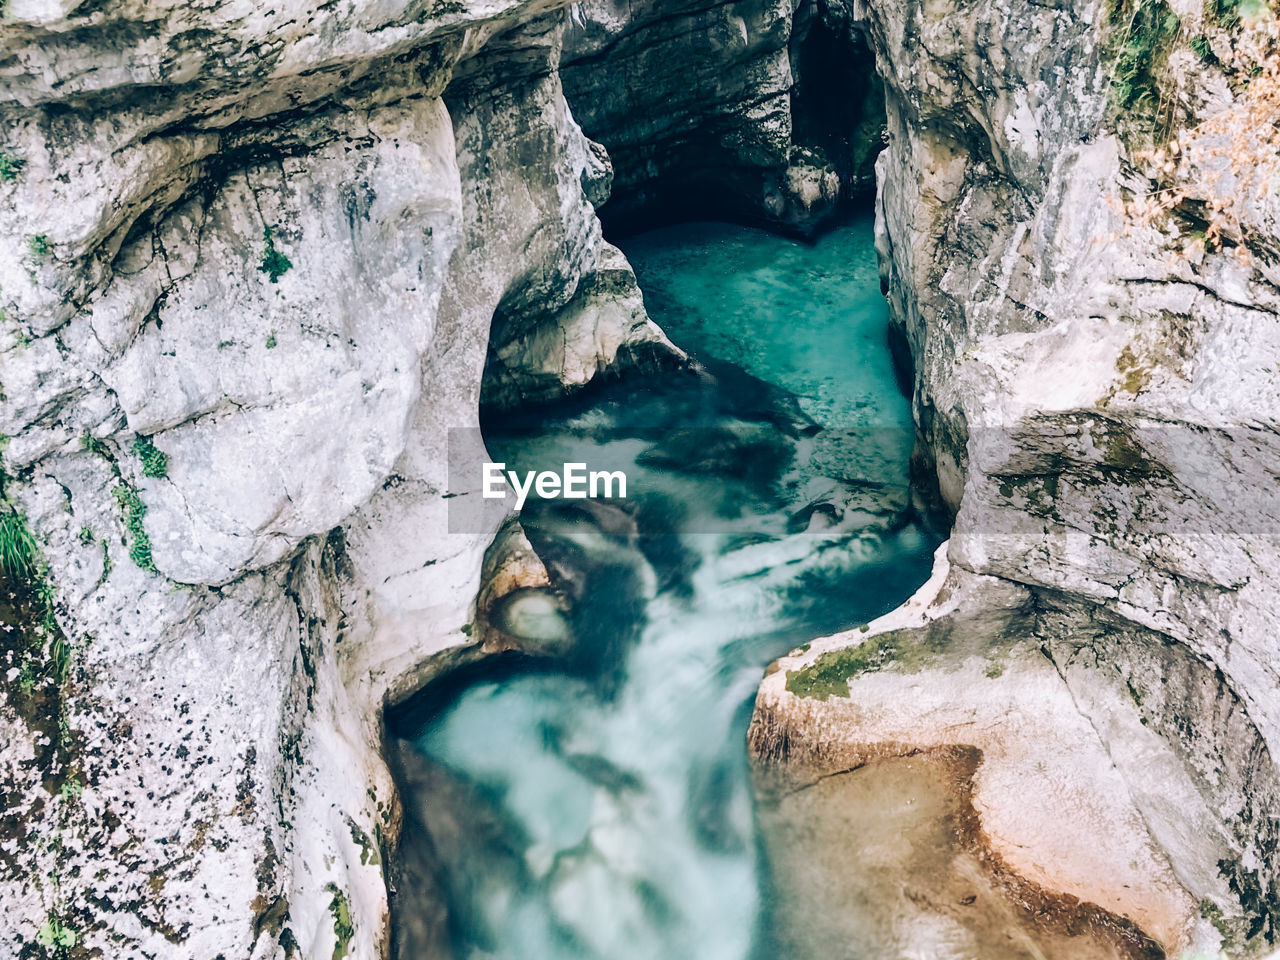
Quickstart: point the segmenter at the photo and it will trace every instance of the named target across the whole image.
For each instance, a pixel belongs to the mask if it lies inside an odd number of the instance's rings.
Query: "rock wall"
[[[879,162],[878,236],[885,287],[915,363],[914,400],[923,451],[935,468],[941,498],[955,514],[947,593],[992,590],[993,612],[1007,584],[1027,591],[1032,613],[1002,635],[1053,668],[1044,681],[1058,692],[1001,716],[1013,725],[1062,708],[1062,725],[1086,720],[1093,751],[1119,773],[1108,798],[1136,812],[1132,837],[1153,836],[1183,893],[1185,931],[1151,929],[1171,951],[1201,937],[1247,953],[1275,943],[1277,702],[1275,574],[1277,358],[1276,193],[1254,180],[1268,165],[1244,153],[1243,142],[1268,135],[1256,104],[1265,98],[1276,31],[1274,14],[1233,22],[1193,4],[1076,3],[1053,9],[1018,3],[872,3],[859,4],[885,81],[889,139]],[[816,651],[787,662],[761,689],[754,742],[767,754],[779,742],[798,750],[816,736],[865,746],[887,739],[930,741],[962,701],[965,686],[1032,684],[1000,675],[999,645],[971,645],[941,600],[929,615],[948,625],[888,642],[878,629],[837,640],[851,659],[823,661],[838,676],[826,706],[786,688],[821,659]],[[957,688],[951,703],[920,703],[912,720],[888,732],[848,705],[876,701],[887,674],[913,675],[924,658],[933,684]],[[1037,859],[1042,849],[1009,829],[1016,810],[1029,824],[1056,807],[1033,811],[992,759],[982,815],[987,833]],[[1090,834],[1087,796],[1054,813],[1060,832]],[[1039,876],[1049,887],[1081,894],[1071,879],[1090,875],[1066,866]],[[942,739],[968,746],[980,735],[955,727]],[[1038,760],[1075,779],[1053,750]],[[1140,34],[1134,26],[1156,16],[1161,27]]]
[[[1231,65],[1241,29],[1180,1],[1181,32],[1140,64],[1115,41],[1116,23],[1150,18],[1130,1],[1049,8],[1016,0],[950,3],[578,5],[569,16],[552,0],[319,5],[7,2],[0,26],[0,311],[4,516],[21,513],[43,557],[36,599],[51,619],[25,648],[5,647],[0,948],[37,957],[47,942],[113,957],[377,957],[388,945],[383,859],[401,816],[381,753],[381,709],[497,639],[474,629],[483,555],[496,527],[447,535],[447,434],[475,427],[484,369],[498,406],[556,395],[622,364],[673,356],[639,304],[629,267],[603,238],[595,210],[614,190],[613,223],[715,211],[808,231],[863,182],[876,96],[863,43],[874,49],[887,107],[889,148],[879,158],[879,239],[892,311],[914,358],[921,443],[957,521],[949,552],[952,584],[988,623],[1012,590],[1028,608],[975,650],[939,600],[928,646],[956,652],[939,683],[1017,641],[1066,718],[1093,731],[1088,752],[1125,822],[1150,834],[1162,890],[1159,936],[1207,936],[1197,909],[1235,940],[1273,938],[1276,700],[1273,473],[1278,376],[1275,191],[1260,190],[1223,229],[1204,173],[1223,153],[1138,155],[1137,140],[1258,105]],[[804,756],[814,734],[856,740],[840,685],[823,701],[786,689],[801,659],[766,682],[755,744],[770,757]],[[1135,205],[1161,177],[1189,178],[1178,210]],[[1182,139],[1214,145],[1212,125]],[[892,734],[930,726],[923,712]]]
[[[383,710],[445,671],[510,644],[485,618],[496,586],[481,571],[521,567],[512,584],[545,578],[510,534],[481,562],[501,517],[449,534],[447,450],[453,430],[475,436],[483,373],[487,403],[502,407],[552,397],[624,366],[683,361],[645,314],[629,264],[603,237],[594,209],[609,199],[614,170],[606,150],[582,134],[561,88],[561,61],[578,105],[622,156],[621,208],[640,212],[661,181],[696,188],[728,175],[735,185],[721,199],[748,215],[807,230],[868,177],[877,98],[868,61],[851,67],[858,94],[831,134],[795,98],[831,76],[831,49],[853,41],[848,17],[830,19],[831,35],[801,57],[799,38],[827,29],[811,8],[744,3],[684,11],[684,36],[658,5],[630,12],[576,8],[573,55],[562,57],[563,4],[544,0],[477,5],[436,0],[336,7],[8,2],[0,26],[0,235],[12,254],[0,263],[0,418],[4,523],[32,532],[39,552],[27,614],[43,623],[4,647],[4,828],[0,835],[1,948],[27,957],[60,947],[118,957],[376,956],[389,946],[383,860],[401,825],[395,789],[381,757]],[[679,128],[665,136],[629,118],[611,58],[635,48],[637,89],[682,89]],[[703,82],[686,89],[669,67],[698,68]]]
[[[590,136],[606,147],[616,169],[613,197],[601,214],[617,228],[710,216],[763,223],[789,231],[809,234],[837,212],[841,199],[870,187],[883,124],[882,97],[870,49],[846,9],[838,5],[772,0],[619,3],[594,0],[576,6],[561,70],[571,105]]]
[[[641,307],[630,268],[602,238],[593,207],[608,195],[609,162],[570,116],[557,76],[563,15],[553,4],[399,4],[334,8],[9,3],[0,27],[3,129],[0,233],[11,252],[0,269],[5,517],[18,513],[40,546],[38,581],[56,623],[9,656],[0,718],[5,809],[0,845],[0,953],[42,957],[46,944],[113,957],[378,957],[389,943],[383,860],[399,829],[397,797],[381,755],[381,708],[488,641],[472,625],[483,554],[497,523],[463,534],[447,532],[447,434],[475,428],[491,317],[536,309],[544,324],[589,329],[555,352],[530,350],[509,376],[512,391],[564,392],[627,360],[633,342],[655,357],[670,349]]]

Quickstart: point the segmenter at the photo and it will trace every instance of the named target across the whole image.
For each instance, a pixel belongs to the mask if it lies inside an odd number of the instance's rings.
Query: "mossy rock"
[[[329,883],[326,887],[327,892],[331,893],[332,897],[329,907],[329,911],[333,919],[333,924],[336,941],[331,960],[343,960],[348,956],[355,929],[351,914],[350,904],[344,892],[335,883]]]
[[[898,630],[876,635],[855,646],[827,652],[821,655],[809,666],[797,671],[788,671],[786,685],[788,691],[798,696],[825,701],[831,696],[848,697],[848,682],[858,675],[879,671],[895,663],[905,672],[916,672],[924,668],[936,652],[930,644],[922,642],[916,631]]]
[[[1162,74],[1181,30],[1181,19],[1164,0],[1109,0],[1105,25],[1105,56],[1110,62],[1110,107],[1113,121],[1125,140],[1137,147],[1165,138],[1172,123],[1173,102],[1163,91]]]

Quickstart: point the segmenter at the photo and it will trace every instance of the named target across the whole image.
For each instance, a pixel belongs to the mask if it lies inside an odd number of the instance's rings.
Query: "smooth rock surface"
[[[930,581],[907,605],[852,636],[817,641],[804,653],[783,659],[761,688],[750,738],[756,754],[781,764],[760,767],[764,782],[781,773],[788,792],[846,771],[866,768],[860,777],[876,783],[876,763],[885,758],[973,754],[971,800],[984,846],[1005,871],[1040,894],[1095,906],[1133,924],[1116,930],[1142,931],[1173,955],[1214,944],[1217,937],[1175,875],[1143,817],[1140,798],[1134,796],[1088,714],[1077,708],[1076,691],[1041,650],[1032,595],[1023,587],[949,568],[943,545]],[[988,905],[960,922],[961,943],[1008,911],[1017,912],[1017,900],[1003,908]],[[1188,835],[1175,854],[1202,859],[1218,849],[1209,839]],[[1091,677],[1097,708],[1124,717],[1126,707]],[[1164,792],[1166,784],[1147,780],[1149,793]],[[1217,878],[1213,893],[1229,896],[1225,884]],[[1159,752],[1145,759],[1150,776]],[[765,834],[780,844],[777,827]],[[793,850],[783,858],[804,857]]]

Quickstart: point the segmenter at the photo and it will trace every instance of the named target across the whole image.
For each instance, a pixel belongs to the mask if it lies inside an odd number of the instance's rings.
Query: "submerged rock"
[[[952,747],[869,760],[867,764],[802,785],[762,807],[762,828],[772,877],[768,949],[778,956],[811,958],[854,956],[868,960],[970,960],[1022,960],[1029,957],[1070,960],[1163,960],[1165,953],[1132,925],[1113,914],[1067,896],[1053,896],[1012,874],[981,836],[972,802],[972,775],[983,759],[978,750]]]
[[[792,456],[792,446],[772,425],[742,421],[735,423],[672,430],[662,441],[643,452],[637,459],[637,463],[662,469],[709,475],[726,479],[761,483],[776,479]]]
[[[531,646],[539,652],[570,649],[572,640],[571,628],[563,608],[563,604],[555,594],[546,590],[530,589],[507,595],[490,614],[493,625],[522,643]]]

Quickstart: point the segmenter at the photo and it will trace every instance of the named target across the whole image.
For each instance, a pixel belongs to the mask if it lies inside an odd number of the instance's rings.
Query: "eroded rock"
[[[899,791],[909,804],[916,788],[900,782],[901,758],[968,757],[959,810],[970,804],[975,823],[963,830],[954,854],[935,850],[936,868],[964,875],[971,870],[951,858],[977,856],[997,892],[985,907],[955,915],[941,903],[913,906],[886,938],[901,943],[914,923],[948,930],[940,955],[962,955],[1014,916],[1027,936],[1053,936],[1052,924],[1037,931],[1032,914],[1019,914],[1019,885],[1050,901],[1076,906],[1075,925],[1112,931],[1097,945],[1041,944],[1048,956],[1148,956],[1147,937],[1172,956],[1214,944],[1218,934],[1199,914],[1200,897],[1225,894],[1223,879],[1190,892],[1171,862],[1210,864],[1221,849],[1208,837],[1187,838],[1172,854],[1150,834],[1144,799],[1182,785],[1150,759],[1117,760],[1108,731],[1095,729],[1094,717],[1078,708],[1075,689],[1042,650],[1043,625],[1027,588],[949,568],[943,546],[932,579],[907,606],[850,635],[815,642],[807,651],[782,660],[761,688],[750,736],[763,788],[785,795],[772,826],[776,857],[792,865],[805,854],[779,848],[789,842],[822,843],[816,835],[806,842],[789,821],[804,812],[806,801],[786,799],[809,784],[857,770],[848,788],[856,792]],[[856,890],[862,882],[853,849],[876,843],[874,823],[843,827],[851,869],[836,882]],[[1114,723],[1141,722],[1129,696],[1103,689],[1091,678],[1099,711],[1104,702]],[[938,808],[927,820],[964,818]],[[1131,794],[1129,782],[1144,776],[1143,794]],[[899,913],[887,906],[890,927]]]
[[[0,896],[6,904],[0,951],[30,955],[42,926],[69,931],[81,949],[115,957],[382,956],[388,943],[385,855],[401,827],[394,787],[380,754],[382,702],[411,692],[432,654],[469,648],[484,552],[502,516],[463,534],[448,533],[448,433],[475,429],[490,320],[501,304],[540,303],[551,323],[587,281],[599,288],[566,326],[591,326],[581,357],[524,355],[530,380],[561,363],[565,391],[628,359],[629,338],[658,342],[632,287],[597,280],[630,271],[601,237],[593,206],[608,191],[608,166],[570,117],[556,74],[563,17],[553,4],[241,11],[228,4],[192,9],[139,4],[80,11],[26,4],[5,11],[7,155],[21,159],[20,175],[4,181],[0,231],[16,252],[1,268],[4,491],[37,536],[70,654],[56,716],[30,724],[6,697],[5,795],[48,834],[0,836]],[[70,747],[44,750],[48,723]]]

